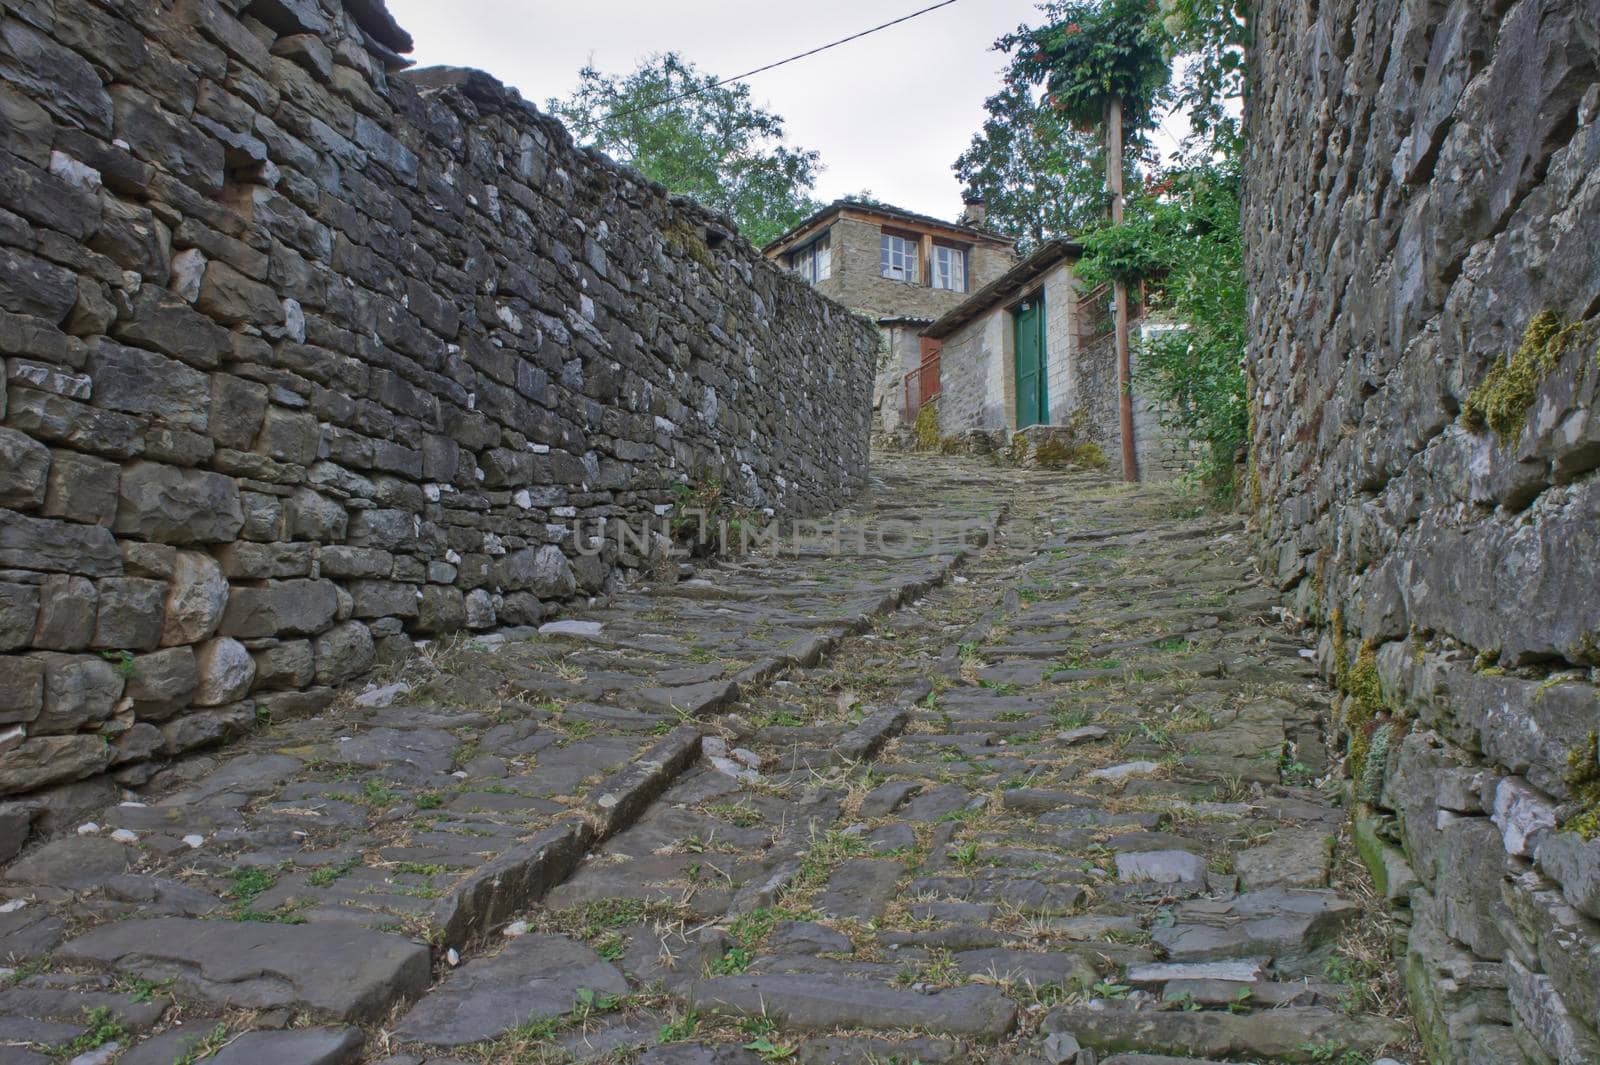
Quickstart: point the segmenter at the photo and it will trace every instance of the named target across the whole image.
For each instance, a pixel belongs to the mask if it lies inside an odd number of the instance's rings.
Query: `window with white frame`
[[[790,255],[789,261],[792,269],[812,284],[831,278],[831,233],[824,234]]]
[[[943,245],[935,245],[933,251],[931,284],[933,288],[962,292],[967,290],[966,270],[967,254],[965,249]]]
[[[918,282],[920,278],[918,265],[918,243],[914,240],[884,232],[881,237],[880,245],[881,261],[881,275],[886,278],[914,283]]]

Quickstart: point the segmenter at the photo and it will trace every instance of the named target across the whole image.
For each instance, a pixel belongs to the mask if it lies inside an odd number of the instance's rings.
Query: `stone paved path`
[[[173,766],[120,806],[49,812],[57,835],[0,872],[0,1062],[454,1065],[458,1063],[1082,1063],[1168,1065],[1180,1060],[1366,1063],[1410,1041],[1406,1026],[1362,1010],[1389,1006],[1384,934],[1359,887],[1344,886],[1343,810],[1313,782],[1328,769],[1320,724],[1328,702],[1296,640],[1275,625],[1274,593],[1252,579],[1245,532],[1235,521],[1187,512],[1174,492],[1130,490],[1098,476],[1021,474],[957,460],[885,459],[843,542],[867,546],[698,565],[693,579],[617,597],[542,632],[432,647],[397,686],[348,694],[321,719],[265,723],[249,741]],[[931,540],[931,516],[965,528],[967,547]]]

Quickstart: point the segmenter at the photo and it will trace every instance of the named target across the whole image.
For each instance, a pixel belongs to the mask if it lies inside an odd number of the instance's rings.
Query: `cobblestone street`
[[[769,1062],[1176,1065],[1176,1060],[1365,1063],[1407,1046],[1380,903],[1359,877],[1336,788],[1316,786],[1329,770],[1324,728],[1331,698],[1252,567],[1244,525],[1168,488],[1130,488],[1099,475],[1022,473],[968,460],[879,456],[871,491],[843,521],[868,550],[811,549],[695,565],[689,580],[632,591],[533,631],[437,643],[397,674],[346,692],[317,718],[263,721],[248,740],[173,764],[117,806],[44,811],[53,840],[30,848],[0,873],[0,1062],[262,1065],[600,1062],[693,1065]],[[931,516],[968,530],[971,546],[956,551],[921,533]]]

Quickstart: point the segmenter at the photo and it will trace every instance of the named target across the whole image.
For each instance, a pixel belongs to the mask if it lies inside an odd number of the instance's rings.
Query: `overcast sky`
[[[998,88],[1005,57],[989,49],[995,39],[1037,15],[1034,0],[959,0],[951,6],[750,80],[754,100],[786,118],[790,143],[821,151],[824,168],[815,194],[824,201],[867,189],[885,202],[951,220],[961,212],[961,188],[950,167],[984,121],[983,101]],[[571,92],[579,69],[591,59],[604,72],[625,73],[651,52],[676,50],[705,71],[728,77],[916,11],[935,0],[804,0],[779,4],[760,0],[387,0],[391,12],[416,39],[414,57],[420,65],[450,64],[483,68],[537,103]]]

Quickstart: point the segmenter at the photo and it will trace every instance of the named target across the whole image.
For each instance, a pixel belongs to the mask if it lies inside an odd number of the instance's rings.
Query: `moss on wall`
[[[1557,314],[1547,310],[1535,316],[1530,322],[1517,349],[1503,362],[1498,362],[1470,395],[1461,413],[1462,423],[1475,432],[1493,431],[1502,441],[1511,442],[1520,437],[1540,383],[1558,366],[1562,350],[1582,330],[1580,325],[1565,326]]]

